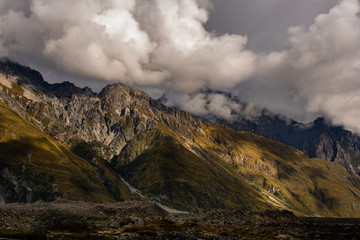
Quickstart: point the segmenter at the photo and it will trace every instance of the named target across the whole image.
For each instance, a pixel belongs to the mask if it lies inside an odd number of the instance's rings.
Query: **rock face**
[[[28,203],[33,202],[34,198],[34,193],[30,186],[17,174],[16,173],[12,173],[8,168],[4,168],[1,172],[0,195],[0,203],[5,204],[3,203],[12,202],[26,202]]]
[[[76,200],[83,200],[99,202],[119,201],[132,199],[132,195],[126,185],[117,176],[116,172],[112,170],[107,166],[105,161],[96,156],[87,159],[81,158],[74,154],[67,148],[39,130],[32,124],[21,117],[2,103],[0,102],[0,188],[0,198],[2,203],[17,202],[32,202],[40,199],[46,201],[51,201],[60,198],[66,198]],[[75,150],[79,151],[79,144],[77,144]]]
[[[323,118],[318,118],[313,122],[305,124],[294,121],[284,116],[274,114],[263,108],[255,117],[249,118],[246,116],[233,114],[237,117],[231,121],[211,114],[199,116],[199,117],[214,123],[226,125],[237,131],[248,131],[294,147],[302,151],[310,158],[318,158],[337,163],[344,167],[348,171],[360,175],[360,139],[358,135],[346,130],[342,127],[338,126],[333,126]],[[225,97],[227,100],[236,104],[241,108],[246,108],[246,103],[242,102],[237,98],[228,93],[219,91],[208,90],[203,92],[205,95],[218,94]],[[166,98],[161,100],[166,103]]]
[[[246,123],[234,122],[230,124],[221,121],[223,124],[227,125],[236,130],[249,131],[286,144],[293,146],[302,151],[308,156],[312,158],[318,158],[338,163],[350,172],[360,174],[360,139],[357,135],[338,126],[332,126],[326,122],[323,118],[317,118],[314,122],[307,124],[303,124],[292,121],[290,124],[280,118],[274,118],[263,116],[255,121]]]
[[[49,84],[43,80],[41,76],[37,72],[10,62],[0,64],[0,70],[7,76],[20,76],[12,80],[14,81],[10,84],[16,84],[35,93],[39,101],[30,101],[14,94],[14,98],[1,92],[1,98],[15,109],[23,116],[30,115],[35,121],[40,122],[40,127],[46,133],[63,143],[71,144],[81,139],[87,142],[91,142],[96,146],[102,146],[97,148],[102,153],[104,158],[110,160],[114,155],[119,154],[124,145],[137,134],[156,127],[159,122],[164,122],[174,128],[182,124],[188,124],[186,121],[190,119],[196,124],[196,120],[191,118],[190,114],[174,108],[169,108],[150,98],[150,96],[141,91],[119,83],[105,87],[99,94],[94,93],[88,88],[78,88],[74,84],[67,82],[56,84]],[[172,121],[174,116],[177,121]],[[32,76],[36,76],[34,82]]]
[[[175,108],[170,108],[152,99],[145,93],[122,84],[115,84],[105,87],[98,95],[87,88],[81,89],[68,82],[57,84],[47,84],[36,71],[4,60],[0,65],[1,74],[0,91],[1,106],[0,130],[1,170],[10,172],[0,179],[2,198],[5,202],[18,201],[53,200],[57,196],[74,200],[99,201],[119,201],[133,198],[124,182],[118,177],[118,173],[133,187],[140,191],[141,195],[151,200],[179,210],[197,212],[221,208],[258,211],[277,208],[288,209],[302,215],[343,216],[360,216],[360,178],[335,164],[318,159],[310,159],[294,148],[248,132],[237,132],[225,126],[214,124],[195,118],[190,114]],[[28,170],[21,183],[18,178],[24,165]],[[10,193],[12,188],[18,194]],[[37,179],[46,179],[41,183]],[[15,195],[11,198],[6,196]]]

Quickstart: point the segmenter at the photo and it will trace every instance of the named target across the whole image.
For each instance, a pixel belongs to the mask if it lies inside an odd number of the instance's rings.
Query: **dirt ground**
[[[190,213],[169,213],[155,204],[144,201],[137,201],[103,204],[59,200],[50,203],[39,202],[28,204],[12,204],[0,205],[0,239],[360,239],[360,219],[318,218],[300,218],[287,211],[246,212],[242,211],[214,211],[196,214]]]

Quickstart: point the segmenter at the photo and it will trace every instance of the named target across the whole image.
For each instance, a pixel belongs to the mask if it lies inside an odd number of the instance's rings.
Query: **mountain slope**
[[[359,197],[358,187],[360,182],[358,177],[347,173],[344,169],[336,165],[323,160],[306,158],[302,153],[294,148],[285,145],[250,133],[244,132],[240,133],[229,131],[224,131],[223,127],[211,128],[211,135],[215,136],[219,142],[223,142],[217,149],[223,152],[224,159],[231,162],[238,170],[240,174],[257,186],[263,189],[287,203],[290,208],[304,212],[314,212],[324,216],[334,214],[338,216],[343,215],[351,216],[354,212],[359,211],[357,204]]]
[[[271,207],[259,193],[241,179],[237,177],[237,174],[227,168],[225,163],[212,161],[208,159],[201,158],[187,148],[180,142],[163,132],[157,131],[151,131],[143,134],[139,139],[147,138],[151,141],[146,149],[139,154],[135,154],[133,159],[128,158],[130,151],[131,152],[139,146],[137,140],[132,141],[126,145],[122,152],[123,154],[113,161],[115,167],[131,184],[136,186],[150,196],[158,196],[157,200],[174,208],[191,211],[216,209],[237,208],[252,210],[263,210]],[[129,162],[123,166],[122,162]]]
[[[0,198],[1,202],[31,202],[41,199],[47,201],[64,197],[68,199],[103,202],[125,200],[131,199],[129,191],[124,183],[118,180],[114,180],[113,184],[117,186],[118,195],[114,196],[105,186],[101,176],[90,163],[70,152],[68,149],[37,129],[31,124],[0,102],[0,167],[1,171],[0,184]]]
[[[220,208],[254,210],[285,208],[302,215],[343,216],[360,216],[360,211],[357,207],[360,202],[359,177],[347,172],[337,165],[318,159],[309,159],[296,149],[248,132],[237,132],[229,128],[200,120],[176,108],[170,108],[152,99],[145,93],[122,84],[115,84],[105,87],[98,95],[87,88],[81,89],[68,82],[53,85],[47,83],[30,69],[13,63],[3,62],[1,69],[7,69],[1,76],[0,100],[14,111],[17,118],[36,129],[36,134],[50,140],[55,148],[45,143],[47,151],[56,151],[57,162],[65,161],[70,173],[62,178],[62,182],[75,183],[71,186],[81,188],[78,195],[71,195],[73,199],[87,200],[80,193],[87,186],[93,200],[126,199],[127,190],[122,188],[122,184],[117,176],[117,172],[147,197],[181,210],[200,211]],[[32,154],[32,164],[41,169],[54,163],[45,161],[39,156],[34,159]],[[2,158],[2,162],[26,162],[26,158],[15,158],[11,156]],[[70,179],[83,177],[83,188]],[[62,169],[62,164],[48,170],[48,174],[55,174],[57,169]],[[16,148],[27,150],[21,143],[15,143]],[[68,151],[67,147],[81,157],[76,157]],[[57,153],[57,149],[66,150],[66,154]],[[32,138],[28,144],[37,144],[36,140]],[[38,76],[33,82],[32,75]],[[23,134],[24,128],[16,136]],[[8,148],[3,151],[12,152]],[[109,162],[99,161],[104,159]]]
[[[201,206],[202,209],[211,209],[217,206],[231,209],[232,207],[249,209],[264,208],[265,204],[258,204],[265,200],[270,206],[284,208],[294,211],[300,214],[317,214],[323,216],[356,216],[359,211],[358,207],[359,199],[359,178],[351,175],[338,165],[319,159],[308,159],[299,151],[294,148],[245,132],[240,133],[219,125],[203,123],[200,131],[194,131],[191,139],[185,139],[173,132],[169,136],[166,132],[156,133],[147,131],[146,136],[136,137],[125,146],[119,156],[113,160],[113,164],[129,182],[151,197],[171,206],[186,210],[193,210]],[[191,191],[191,186],[197,186],[193,193],[206,193],[195,202],[189,201],[187,191]],[[200,167],[201,162],[210,167],[212,172],[207,172],[205,166]],[[183,184],[189,183],[190,187],[183,188]],[[149,139],[153,144],[148,143],[143,139]],[[195,159],[197,168],[193,166]],[[224,201],[223,196],[230,202]]]
[[[223,98],[226,106],[231,107],[231,118],[229,119],[217,115],[210,111],[206,114],[197,116],[214,123],[226,125],[237,131],[248,131],[297,148],[302,151],[310,158],[318,158],[338,163],[350,172],[360,174],[360,138],[358,135],[346,130],[339,126],[333,126],[323,118],[318,118],[313,122],[305,124],[297,122],[284,116],[274,114],[265,109],[246,109],[251,107],[246,103],[242,102],[236,97],[227,92],[209,90],[200,92],[205,100],[210,101],[216,96]],[[160,100],[165,103],[167,102],[165,94]]]

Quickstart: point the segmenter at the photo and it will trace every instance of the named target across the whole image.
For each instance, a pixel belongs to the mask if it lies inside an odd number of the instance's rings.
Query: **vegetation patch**
[[[30,232],[12,229],[0,229],[0,238],[20,239],[38,240],[47,239],[47,237],[45,233],[37,232]]]
[[[141,236],[157,236],[157,230],[155,228],[148,226],[132,226],[123,229],[123,232],[133,233],[137,233]]]
[[[22,96],[24,92],[24,89],[16,84],[14,83],[12,83],[12,86],[11,91],[18,95],[18,96]]]
[[[81,233],[86,232],[89,230],[89,226],[87,224],[83,223],[60,223],[62,224],[57,224],[50,227],[49,230],[54,230],[63,232],[65,231],[75,233]]]

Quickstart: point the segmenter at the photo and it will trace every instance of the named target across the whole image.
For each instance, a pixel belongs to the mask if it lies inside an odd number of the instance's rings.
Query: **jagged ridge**
[[[297,148],[302,151],[310,158],[320,158],[328,161],[335,162],[342,166],[350,172],[360,174],[360,139],[358,135],[346,130],[340,126],[333,126],[323,118],[318,118],[310,123],[300,123],[281,115],[274,114],[266,109],[258,109],[258,115],[250,118],[241,114],[231,113],[234,118],[230,121],[226,119],[210,113],[205,115],[197,116],[214,123],[226,125],[237,131],[248,131]],[[209,89],[201,92],[206,98],[210,95],[220,95],[224,97],[230,102],[234,103],[245,110],[247,104],[241,101],[235,96],[227,92],[219,91]],[[167,103],[166,95],[158,100]]]
[[[122,84],[109,85],[97,94],[88,89],[81,89],[69,83],[64,83],[55,85],[45,84],[43,88],[35,86],[30,77],[13,73],[2,75],[0,99],[21,116],[34,124],[40,130],[48,134],[58,141],[67,145],[80,157],[111,160],[111,165],[104,164],[107,170],[115,169],[146,196],[173,207],[191,211],[206,210],[217,208],[258,210],[276,208],[286,208],[300,214],[307,215],[318,214],[326,216],[358,216],[360,212],[358,208],[360,192],[359,187],[359,178],[346,172],[337,165],[317,159],[309,159],[296,149],[246,132],[240,133],[226,127],[209,123],[193,117],[188,113],[175,108],[170,108],[150,98],[147,94]],[[94,154],[87,155],[88,149],[94,150]],[[117,189],[108,190],[113,196]],[[66,89],[66,94],[55,90]],[[99,165],[91,165],[96,169]]]

